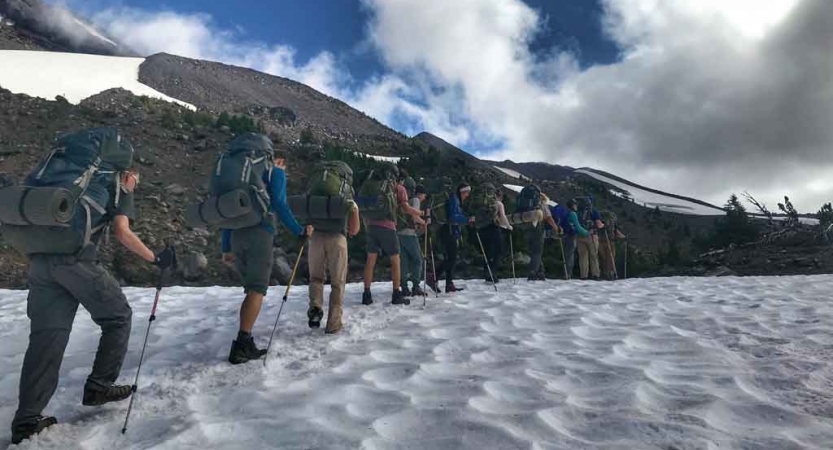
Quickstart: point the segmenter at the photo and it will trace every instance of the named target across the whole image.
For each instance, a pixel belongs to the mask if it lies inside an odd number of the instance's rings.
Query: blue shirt
[[[286,175],[285,171],[276,167],[271,170],[271,177],[267,171],[263,175],[263,182],[267,184],[270,195],[270,212],[275,212],[282,223],[295,235],[302,235],[303,229],[297,221],[287,203],[286,188]],[[231,238],[232,230],[222,229],[222,252],[227,253],[231,251]],[[276,231],[269,220],[264,220],[261,225],[272,233]]]

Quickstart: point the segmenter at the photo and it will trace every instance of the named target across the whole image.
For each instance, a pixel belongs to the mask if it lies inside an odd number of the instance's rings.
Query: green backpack
[[[376,220],[389,220],[396,221],[397,203],[395,187],[395,182],[388,176],[375,171],[371,171],[367,178],[362,184],[356,198],[356,202],[365,218]]]
[[[485,183],[473,189],[468,202],[469,212],[475,216],[475,227],[482,228],[496,223],[498,218],[497,197],[497,189],[490,183]]]
[[[324,161],[316,166],[311,173],[309,179],[308,194],[314,196],[335,196],[353,198],[353,172],[349,165],[342,161]]]
[[[441,225],[448,223],[448,210],[450,195],[447,191],[442,193],[437,194],[432,198],[430,203],[432,224]]]
[[[324,161],[314,167],[309,178],[306,198],[308,202],[310,197],[338,197],[352,200],[354,195],[353,186],[353,172],[349,165],[342,161]],[[323,232],[336,232],[346,234],[347,224],[347,213],[343,217],[330,219],[312,218],[307,220],[307,223],[313,225],[315,230]]]

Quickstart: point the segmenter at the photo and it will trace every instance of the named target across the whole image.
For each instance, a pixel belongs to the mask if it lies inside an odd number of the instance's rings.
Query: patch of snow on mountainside
[[[145,58],[118,57],[83,54],[34,51],[0,50],[0,86],[14,93],[54,100],[56,96],[64,96],[70,103],[77,104],[84,99],[112,88],[123,88],[139,96],[144,95],[179,104],[195,111],[195,106],[163,94],[138,81],[139,67]]]
[[[118,46],[118,44],[109,39],[98,32],[97,30],[78,19],[73,17],[74,22],[75,22],[92,35],[99,39],[100,39],[113,46]]]
[[[364,153],[356,152],[356,154],[378,161],[383,162],[387,162],[391,163],[396,164],[403,159],[403,157],[393,156],[386,156],[376,155]]]
[[[511,177],[521,180],[529,180],[531,179],[514,170],[497,166],[492,166],[496,169]]]
[[[260,361],[233,367],[226,360],[231,342],[237,332],[241,289],[168,287],[162,290],[127,434],[121,434],[127,401],[90,409],[80,404],[84,382],[92,363],[101,331],[80,307],[61,368],[61,382],[45,413],[56,415],[61,423],[19,447],[23,449],[350,449],[473,450],[552,449],[621,450],[646,449],[754,449],[829,450],[833,437],[833,305],[829,300],[833,276],[798,277],[654,278],[601,283],[584,281],[501,282],[496,293],[490,284],[469,279],[466,291],[415,301],[409,306],[395,306],[383,301],[361,306],[362,284],[347,284],[344,302],[344,330],[333,336],[307,326],[307,288],[301,285],[290,291],[265,369]],[[0,449],[10,442],[9,425],[17,405],[19,374],[28,339],[26,291],[0,291]],[[129,350],[119,382],[132,384],[155,290],[130,288],[125,291],[134,312]],[[253,332],[260,346],[265,346],[285,289],[273,287]],[[390,283],[373,284],[378,300],[391,297]]]
[[[706,216],[718,216],[726,214],[722,209],[710,207],[696,203],[647,191],[610,178],[591,171],[579,169],[574,172],[589,176],[597,180],[613,186],[629,193],[634,202],[649,208],[659,207],[660,210],[684,214]],[[613,193],[621,195],[618,191]]]

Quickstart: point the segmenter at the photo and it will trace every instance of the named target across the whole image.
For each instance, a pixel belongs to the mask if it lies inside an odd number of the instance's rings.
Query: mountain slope
[[[15,50],[41,50],[117,56],[136,56],[135,52],[106,36],[65,8],[50,6],[39,0],[0,0],[0,14],[3,18],[0,22],[0,49]]]

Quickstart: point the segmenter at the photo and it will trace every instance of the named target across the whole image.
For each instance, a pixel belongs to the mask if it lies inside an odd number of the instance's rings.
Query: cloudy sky
[[[142,53],[167,52],[247,66],[298,80],[344,100],[408,135],[428,130],[477,155],[599,168],[645,185],[722,204],[731,192],[750,191],[771,206],[787,193],[803,213],[813,211],[833,196],[833,1],[825,0],[287,0],[276,1],[160,0],[63,0],[69,7],[90,17],[102,28]]]

